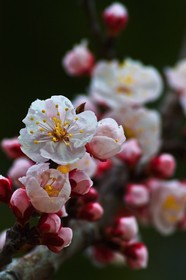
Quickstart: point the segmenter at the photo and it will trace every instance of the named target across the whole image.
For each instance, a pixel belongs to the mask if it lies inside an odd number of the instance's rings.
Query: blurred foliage
[[[61,1],[41,0],[0,0],[0,17],[1,21],[0,28],[0,63],[1,73],[0,92],[1,98],[0,121],[0,139],[17,135],[23,126],[22,121],[26,114],[31,102],[37,98],[45,99],[54,94],[63,94],[71,98],[77,94],[86,92],[89,82],[87,78],[80,79],[68,77],[61,67],[61,60],[65,53],[84,38],[90,39],[90,48],[95,51],[95,42],[90,33],[89,27],[86,22],[86,17],[82,11],[77,0],[70,1],[66,0]],[[139,0],[126,0],[122,1],[128,9],[130,18],[128,26],[126,30],[119,39],[117,47],[118,58],[122,59],[127,56],[140,60],[147,64],[151,64],[157,67],[162,73],[165,66],[172,65],[177,61],[186,26],[186,0]],[[169,237],[164,237],[151,229],[142,229],[142,238],[149,248],[150,260],[148,269],[141,271],[134,271],[121,267],[96,267],[83,255],[79,255],[68,261],[61,268],[55,279],[81,277],[90,279],[114,279],[121,278],[133,280],[150,280],[157,279],[161,280],[186,279],[186,233],[177,233]],[[11,226],[13,219],[4,205],[1,209],[1,228]],[[5,175],[11,163],[0,150],[0,158],[1,174]],[[101,18],[101,11],[113,1],[106,0],[95,0],[100,20]]]

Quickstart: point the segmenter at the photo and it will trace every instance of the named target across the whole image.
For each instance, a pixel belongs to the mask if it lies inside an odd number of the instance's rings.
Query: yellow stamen
[[[71,165],[69,164],[65,165],[62,165],[58,166],[57,171],[58,169],[61,173],[65,174],[69,172],[71,167]]]

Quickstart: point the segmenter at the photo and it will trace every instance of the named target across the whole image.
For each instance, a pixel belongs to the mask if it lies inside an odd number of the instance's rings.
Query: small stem
[[[101,58],[111,59],[115,57],[116,55],[115,45],[116,41],[116,37],[111,36],[109,35],[105,36],[102,31],[98,20],[96,12],[95,1],[93,0],[81,0],[80,2],[82,6],[83,7],[92,33],[96,42],[97,46],[98,55],[102,57]]]

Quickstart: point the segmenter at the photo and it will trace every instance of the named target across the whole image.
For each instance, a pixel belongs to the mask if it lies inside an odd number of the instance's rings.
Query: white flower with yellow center
[[[143,104],[147,102],[156,100],[160,96],[162,89],[162,80],[160,75],[157,70],[153,67],[149,66],[145,66],[141,63],[139,61],[135,61],[131,59],[127,59],[121,64],[115,60],[110,62],[102,61],[97,64],[94,69],[92,76],[92,81],[90,87],[90,94],[95,100],[104,104],[104,103],[112,108],[116,108],[121,107],[125,104]]]
[[[25,123],[26,127],[20,130],[20,135],[18,138],[21,145],[21,148],[24,153],[35,162],[45,162],[48,160],[52,160],[58,164],[62,164],[64,165],[73,163],[80,159],[84,156],[86,151],[85,146],[92,138],[96,132],[97,124],[97,119],[94,113],[90,111],[85,111],[76,115],[75,110],[70,100],[63,96],[53,96],[49,99],[43,100],[37,100],[32,103],[27,115],[23,121]]]
[[[161,127],[161,120],[159,115],[157,111],[144,108],[133,108],[128,107],[117,110],[114,110],[106,115],[116,120],[118,124],[123,126],[125,132],[126,140],[133,139],[137,140],[141,150],[142,154],[141,162],[146,162],[154,155],[158,152],[161,143],[160,139]]]
[[[177,224],[182,221],[185,216],[186,206],[186,190],[185,186],[180,182],[176,180],[171,180],[169,181],[159,181],[156,187],[152,190],[151,195],[152,195],[150,205],[150,210],[152,218],[152,221],[155,227],[163,234],[169,234],[173,233],[176,229]]]

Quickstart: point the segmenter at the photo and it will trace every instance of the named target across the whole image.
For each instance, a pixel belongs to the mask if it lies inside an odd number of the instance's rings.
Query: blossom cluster
[[[12,162],[6,176],[0,175],[0,201],[8,205],[15,216],[17,222],[21,228],[28,228],[33,234],[33,239],[28,241],[32,246],[39,245],[45,245],[53,252],[58,253],[65,247],[70,245],[74,234],[71,220],[97,223],[101,228],[101,236],[87,250],[87,255],[98,265],[113,264],[124,264],[133,269],[146,268],[148,261],[148,249],[140,239],[138,224],[153,227],[162,234],[168,235],[179,229],[186,230],[186,181],[175,177],[177,163],[175,157],[171,153],[163,151],[163,118],[158,110],[149,108],[148,104],[159,100],[165,89],[162,76],[156,68],[129,57],[97,60],[95,54],[89,49],[87,40],[83,40],[64,55],[62,59],[62,65],[67,74],[71,77],[88,76],[90,80],[85,94],[77,95],[70,101],[64,94],[54,95],[44,100],[38,99],[32,102],[23,121],[24,125],[17,137],[1,139],[1,148]],[[115,38],[126,28],[129,17],[126,7],[119,3],[114,3],[103,11],[102,17],[108,36]],[[186,110],[186,60],[180,62],[173,68],[167,67],[165,71],[166,81],[171,90],[175,92],[185,114]],[[118,208],[112,215],[109,222],[103,227],[101,221],[107,219],[105,211],[104,198],[104,183],[109,173],[111,177],[112,193],[119,200]],[[6,244],[5,235],[3,231],[0,246]],[[114,169],[120,170],[119,177],[115,176]],[[126,179],[122,181],[123,172]]]

